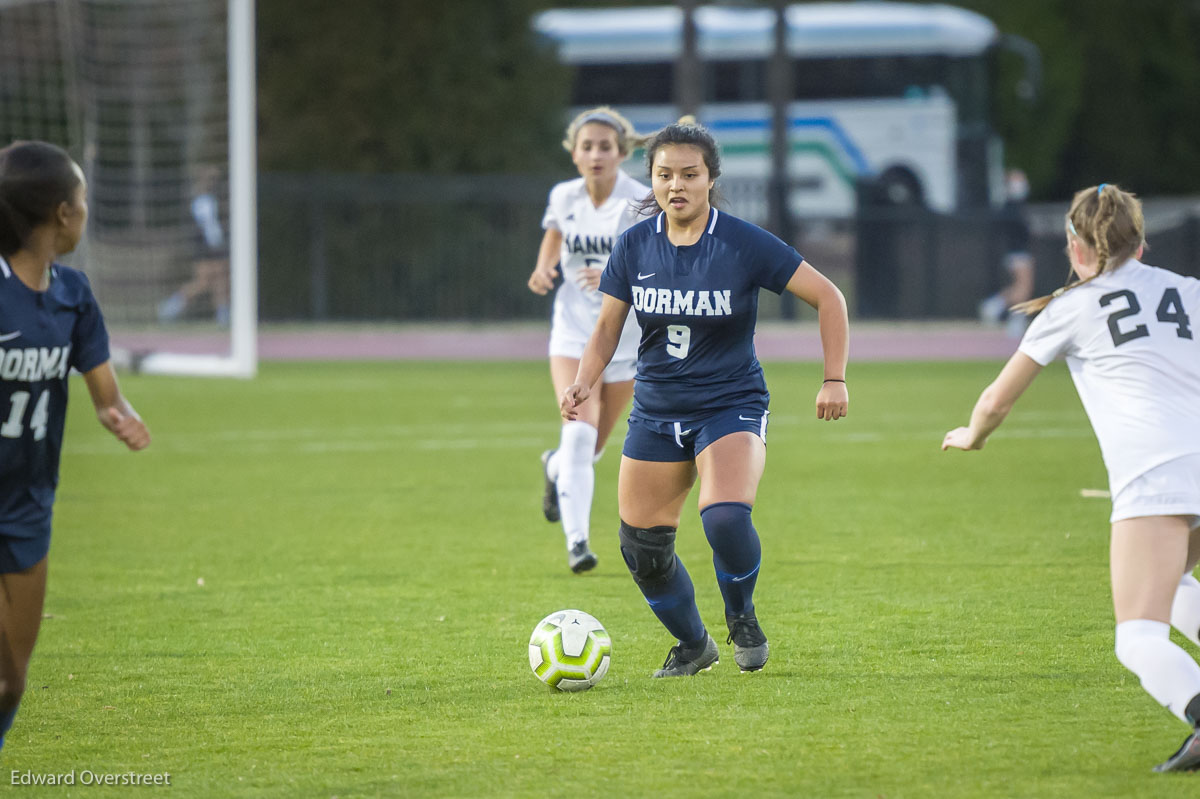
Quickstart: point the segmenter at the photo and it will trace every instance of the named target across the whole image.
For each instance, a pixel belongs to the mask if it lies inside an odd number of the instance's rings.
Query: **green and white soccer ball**
[[[562,691],[581,691],[591,688],[605,676],[609,667],[611,651],[611,639],[599,621],[587,613],[572,608],[550,614],[536,625],[529,642],[529,661],[534,674],[545,683]]]

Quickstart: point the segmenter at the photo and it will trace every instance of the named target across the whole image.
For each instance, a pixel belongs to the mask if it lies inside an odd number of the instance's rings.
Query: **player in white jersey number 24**
[[[1200,322],[1200,281],[1140,263],[1144,246],[1144,222],[1140,201],[1114,184],[1099,184],[1076,193],[1064,224],[1073,280],[1053,294],[1018,305],[1014,310],[1040,313],[1026,331],[1018,350],[976,403],[968,425],[947,432],[941,448],[980,450],[1045,364],[1063,356],[1099,442],[1108,475],[1113,505],[1111,517],[1111,578],[1116,624],[1115,647],[1118,660],[1138,677],[1145,690],[1193,730],[1182,746],[1154,771],[1193,771],[1200,768],[1200,664],[1168,638],[1171,625],[1200,647],[1200,583],[1191,574],[1200,556],[1200,343],[1194,325]]]

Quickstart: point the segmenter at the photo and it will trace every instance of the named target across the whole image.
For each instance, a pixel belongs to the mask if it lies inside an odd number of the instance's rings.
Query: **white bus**
[[[1006,40],[990,20],[974,12],[950,6],[889,2],[791,4],[786,10],[787,46],[793,65],[794,100],[790,103],[789,204],[793,215],[806,218],[846,218],[855,214],[858,181],[872,178],[880,193],[894,202],[920,204],[940,212],[994,204],[1002,198],[1002,148],[990,122],[997,50]],[[640,132],[651,132],[679,117],[674,101],[675,69],[682,50],[683,11],[676,6],[611,9],[553,9],[534,15],[532,28],[553,42],[561,62],[574,67],[572,108],[609,104],[628,116]],[[769,8],[704,5],[693,11],[703,99],[697,117],[715,133],[722,148],[726,189],[737,212],[758,222],[765,218],[772,117],[767,95],[767,68],[774,46],[776,12]],[[644,165],[631,158],[629,169],[644,178]]]

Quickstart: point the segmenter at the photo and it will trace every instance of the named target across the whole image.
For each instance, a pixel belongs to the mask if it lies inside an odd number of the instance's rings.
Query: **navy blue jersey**
[[[67,378],[70,367],[84,373],[109,360],[108,334],[87,278],[79,271],[56,264],[52,267],[50,287],[44,292],[33,291],[18,278],[4,260],[0,258],[0,534],[24,539],[47,534],[58,476],[68,391]]]
[[[695,244],[677,247],[668,240],[662,213],[632,227],[618,238],[601,279],[600,290],[632,306],[642,330],[632,413],[651,420],[666,421],[703,418],[729,408],[767,403],[768,395],[753,343],[760,287],[781,294],[804,258],[793,248],[763,229],[713,208],[707,228]]]

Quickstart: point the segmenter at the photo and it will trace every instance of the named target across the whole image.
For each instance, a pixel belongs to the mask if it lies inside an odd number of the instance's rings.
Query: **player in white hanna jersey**
[[[580,358],[600,312],[599,280],[618,235],[639,219],[638,205],[650,194],[649,188],[626,175],[618,166],[641,141],[626,118],[609,107],[601,107],[582,112],[570,124],[563,142],[581,176],[552,187],[542,225],[545,232],[528,286],[533,292],[544,296],[554,288],[556,275],[563,279],[555,293],[549,349],[551,375],[556,397],[574,380]],[[632,396],[639,334],[636,320],[629,318],[613,362],[603,374],[600,389],[575,420],[562,422],[558,447],[542,454],[544,480],[543,513],[549,522],[561,521],[568,550],[568,565],[576,574],[592,569],[598,561],[589,546],[589,527],[594,485],[594,463],[598,461],[608,437]]]
[[[976,403],[969,425],[947,432],[941,448],[980,449],[1043,366],[1063,355],[1098,440],[1109,477],[1112,500],[1111,568],[1116,627],[1116,655],[1121,663],[1139,677],[1144,690],[1193,729],[1181,748],[1154,771],[1189,771],[1200,769],[1200,664],[1168,638],[1171,625],[1200,647],[1200,583],[1191,574],[1200,557],[1200,340],[1193,325],[1200,322],[1200,281],[1140,263],[1144,245],[1144,219],[1138,199],[1114,185],[1104,184],[1077,192],[1066,219],[1067,251],[1076,280],[1055,293],[1017,306],[1016,310],[1041,311],[1027,330],[1017,352]]]

